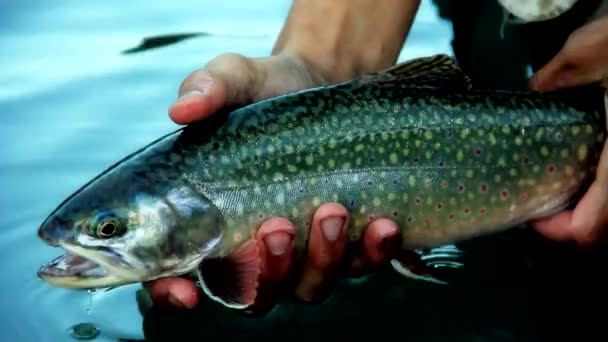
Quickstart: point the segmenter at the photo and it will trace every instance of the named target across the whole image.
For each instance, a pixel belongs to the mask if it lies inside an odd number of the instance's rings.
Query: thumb
[[[236,54],[223,54],[209,61],[205,67],[190,74],[182,83],[179,90],[179,97],[169,110],[169,117],[178,124],[188,124],[194,121],[202,120],[212,115],[225,106],[243,105],[251,102],[261,86],[261,74],[260,61],[249,58]]]

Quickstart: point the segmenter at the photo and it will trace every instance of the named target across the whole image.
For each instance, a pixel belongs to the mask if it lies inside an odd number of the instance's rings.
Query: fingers
[[[342,205],[333,203],[323,205],[317,209],[314,215],[310,231],[307,255],[299,283],[297,284],[295,292],[297,297],[306,301],[313,301],[321,297],[323,292],[327,291],[327,286],[332,278],[340,260],[344,253],[347,242],[346,234],[349,221],[348,211]]]
[[[551,91],[557,88],[560,81],[560,72],[565,68],[566,64],[566,59],[564,56],[563,51],[559,51],[557,55],[553,57],[550,61],[535,73],[531,78],[529,82],[529,88],[536,91]]]
[[[260,80],[260,69],[257,61],[237,54],[223,54],[210,61],[205,68],[190,74],[183,82],[179,91],[179,97],[169,110],[170,118],[180,124],[186,124],[207,118],[223,107],[250,103],[255,93],[262,87]]]
[[[144,283],[144,287],[150,294],[154,303],[164,308],[183,309],[192,309],[199,303],[199,290],[193,281],[184,278],[174,277],[170,278],[164,278],[153,281],[152,282]]]
[[[266,280],[279,280],[285,278],[291,266],[294,252],[294,245],[295,229],[292,223],[286,219],[282,218],[272,218],[264,223],[259,229],[256,237],[258,241],[263,242],[259,244],[260,251],[260,255],[262,259],[262,268],[261,277]]]

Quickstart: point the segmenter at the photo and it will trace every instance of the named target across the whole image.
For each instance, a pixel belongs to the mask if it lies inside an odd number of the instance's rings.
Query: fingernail
[[[197,90],[194,90],[187,92],[180,96],[177,100],[178,102],[189,98],[202,96],[204,95],[201,91]]]
[[[185,308],[186,306],[181,300],[173,295],[169,294],[168,296],[168,300],[171,305],[177,308]]]
[[[345,219],[342,217],[331,217],[323,220],[320,223],[323,233],[328,241],[335,242],[338,238],[341,232]]]
[[[270,234],[264,238],[264,240],[269,249],[271,254],[278,256],[285,254],[290,244],[292,239],[291,235],[283,232],[276,232]]]
[[[398,232],[397,227],[396,227],[393,225],[389,225],[383,229],[379,232],[379,236],[383,239],[386,239],[395,236]]]

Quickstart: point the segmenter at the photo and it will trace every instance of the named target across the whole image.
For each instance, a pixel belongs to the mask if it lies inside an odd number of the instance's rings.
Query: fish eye
[[[111,237],[115,235],[118,231],[118,227],[117,226],[114,222],[110,221],[106,221],[99,224],[97,231],[98,235],[102,237]]]
[[[121,233],[122,224],[119,220],[112,212],[108,211],[104,211],[97,214],[95,218],[93,223],[91,227],[93,235],[103,238],[110,238],[115,236]]]

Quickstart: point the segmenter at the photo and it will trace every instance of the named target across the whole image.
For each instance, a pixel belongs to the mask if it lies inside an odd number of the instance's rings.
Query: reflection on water
[[[0,255],[3,262],[0,289],[0,336],[3,341],[70,341],[76,336],[97,335],[96,341],[110,341],[172,335],[207,337],[211,336],[236,337],[241,333],[276,337],[283,333],[292,337],[315,336],[321,332],[361,334],[373,324],[382,326],[387,337],[409,340],[472,340],[466,336],[478,336],[487,341],[530,340],[556,323],[570,323],[563,316],[559,322],[546,317],[554,309],[582,310],[578,302],[551,286],[559,282],[563,288],[581,288],[579,281],[589,281],[596,273],[592,267],[569,258],[556,261],[546,256],[540,260],[549,264],[548,276],[534,278],[523,263],[506,263],[486,271],[500,277],[500,282],[475,281],[476,287],[458,287],[447,290],[429,284],[419,289],[388,271],[364,281],[344,282],[333,297],[322,306],[290,305],[280,306],[265,319],[255,320],[222,310],[212,303],[193,313],[170,315],[149,309],[143,319],[136,295],[138,285],[97,292],[63,290],[49,287],[35,277],[38,266],[61,253],[38,242],[35,234],[37,226],[56,205],[79,186],[118,159],[151,140],[176,128],[165,114],[182,79],[215,55],[228,51],[257,56],[268,55],[290,4],[287,0],[168,1],[151,3],[142,0],[89,2],[72,0],[59,2],[0,1],[0,63],[3,67],[0,73],[0,147]],[[423,4],[400,60],[441,52],[451,53],[449,25],[438,18],[435,8],[428,1]],[[184,32],[202,32],[206,34],[140,53],[120,53],[138,46],[143,38]],[[497,259],[506,256],[506,250],[475,250],[486,259],[493,252]],[[585,278],[572,278],[568,274],[582,271]],[[596,280],[585,287],[590,290],[601,285]],[[507,265],[520,265],[517,270],[510,270]],[[592,291],[578,295],[589,298]]]

